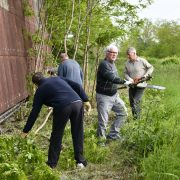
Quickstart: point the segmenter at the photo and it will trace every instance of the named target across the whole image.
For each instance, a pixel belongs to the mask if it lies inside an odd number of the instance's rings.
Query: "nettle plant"
[[[129,122],[131,123],[126,124],[122,130],[122,133],[124,138],[123,145],[128,149],[134,150],[138,156],[138,157],[143,158],[141,157],[146,157],[149,153],[154,151],[155,147],[159,147],[159,148],[165,144],[171,143],[174,137],[173,135],[174,129],[176,127],[172,126],[172,122],[171,118],[172,114],[172,109],[165,106],[162,100],[164,95],[165,94],[153,91],[149,91],[146,95],[146,101],[143,102],[143,110],[142,115],[140,120],[134,121]]]
[[[33,140],[29,139],[26,140],[16,136],[1,136],[0,139],[0,179],[8,179],[19,180],[23,179],[23,180],[31,178],[32,179],[44,179],[59,179],[60,175],[60,174],[56,172],[51,170],[45,163],[45,156],[42,151],[39,150],[35,144]]]

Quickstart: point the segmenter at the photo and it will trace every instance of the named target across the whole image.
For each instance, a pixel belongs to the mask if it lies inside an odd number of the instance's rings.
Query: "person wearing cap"
[[[106,140],[106,139],[117,140],[115,139],[120,139],[120,135],[119,132],[122,125],[126,118],[127,114],[127,110],[123,101],[119,96],[118,91],[118,85],[123,83],[124,85],[125,81],[119,77],[117,69],[115,65],[115,62],[117,58],[118,54],[118,48],[114,45],[110,45],[106,48],[105,53],[105,58],[99,65],[97,73],[96,95],[97,106],[98,116],[98,120],[97,135],[99,139],[99,143],[103,145]],[[114,121],[112,123],[109,134],[108,132],[107,134],[107,127],[109,114],[111,110],[114,111],[116,116]]]
[[[125,75],[125,79],[135,85],[136,86],[130,86],[129,89],[129,100],[132,112],[133,118],[136,119],[140,119],[141,106],[140,106],[142,98],[145,88],[147,85],[147,83],[145,82],[139,83],[139,81],[143,78],[147,78],[147,77],[152,75],[153,70],[153,66],[145,59],[137,56],[136,51],[137,50],[133,47],[129,47],[127,50],[127,55],[128,59],[125,64],[124,75]]]
[[[36,120],[41,109],[43,104],[53,108],[53,122],[49,148],[47,165],[51,167],[51,168],[55,168],[58,162],[59,157],[61,149],[62,140],[65,127],[67,123],[68,119],[70,119],[72,136],[74,151],[74,157],[78,166],[86,167],[87,163],[83,155],[83,144],[84,140],[83,124],[83,103],[88,112],[91,110],[91,106],[88,100],[88,98],[83,89],[81,85],[70,80],[64,78],[58,77],[53,77],[45,78],[41,72],[36,72],[32,77],[32,81],[37,87],[37,89],[34,96],[33,105],[32,109],[27,121],[23,130],[22,137],[26,137],[33,126]]]
[[[80,84],[82,87],[83,83],[83,73],[81,68],[77,61],[73,60],[74,59],[69,59],[69,56],[65,53],[61,53],[60,55],[61,63],[59,64],[58,71],[58,76],[66,78],[71,80],[75,82]]]

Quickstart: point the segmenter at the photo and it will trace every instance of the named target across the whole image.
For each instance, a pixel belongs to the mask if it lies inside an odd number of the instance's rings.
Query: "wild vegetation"
[[[93,109],[89,116],[86,114],[84,119],[85,139],[85,155],[88,161],[88,167],[81,170],[76,168],[73,157],[73,153],[70,129],[70,124],[66,128],[63,143],[63,148],[57,168],[52,171],[46,164],[48,147],[51,129],[52,118],[51,115],[45,126],[36,134],[34,133],[43,122],[49,111],[45,106],[27,139],[21,139],[20,134],[26,121],[32,106],[32,95],[29,99],[13,117],[1,125],[2,131],[0,138],[0,179],[11,179],[15,180],[28,179],[59,179],[60,176],[63,179],[145,179],[150,180],[155,179],[172,180],[180,179],[180,115],[179,111],[180,105],[180,96],[179,92],[180,86],[179,80],[180,74],[180,62],[179,45],[180,31],[178,22],[170,22],[162,21],[156,24],[145,20],[144,22],[137,17],[137,10],[146,6],[152,1],[140,1],[139,5],[135,6],[123,1],[101,1],[71,1],[47,0],[43,5],[38,16],[39,28],[37,32],[33,34],[27,34],[32,40],[34,44],[33,48],[29,50],[29,55],[36,58],[36,66],[35,71],[44,70],[48,67],[57,65],[57,57],[60,51],[67,51],[70,56],[75,59],[84,67],[85,77],[85,88],[90,98]],[[121,130],[122,137],[121,141],[115,141],[107,143],[106,147],[98,147],[96,135],[97,117],[95,97],[95,85],[96,69],[99,62],[103,57],[103,48],[111,42],[115,42],[120,46],[121,52],[120,56],[121,60],[117,60],[117,65],[120,75],[123,76],[123,70],[125,58],[125,49],[129,46],[135,46],[139,55],[144,56],[154,65],[155,69],[151,84],[165,86],[166,90],[162,91],[151,89],[147,89],[142,104],[143,108],[141,120],[135,122],[132,118],[129,106],[127,89],[119,90],[120,96],[126,103],[129,113],[128,119]],[[33,15],[26,2],[25,2],[25,14]],[[34,88],[30,83],[28,87],[32,93]],[[43,49],[44,45],[52,48]],[[115,115],[111,114],[110,119]]]
[[[0,179],[47,179],[55,179],[59,177],[70,179],[156,179],[175,180],[180,178],[180,153],[179,149],[180,139],[180,125],[179,120],[180,116],[179,112],[180,104],[179,85],[180,68],[179,64],[175,64],[174,60],[170,63],[164,63],[167,59],[161,59],[149,58],[155,67],[154,78],[150,83],[167,87],[165,91],[147,89],[143,101],[143,110],[141,120],[135,122],[132,118],[128,102],[127,90],[124,89],[119,92],[124,101],[125,101],[129,111],[129,116],[121,131],[122,137],[121,141],[116,141],[107,143],[106,147],[101,147],[97,145],[96,131],[97,121],[97,113],[94,100],[93,103],[94,105],[93,110],[89,116],[85,115],[84,125],[85,129],[85,155],[88,161],[88,165],[86,169],[79,170],[75,167],[75,163],[73,157],[73,153],[70,129],[70,124],[66,128],[63,143],[63,148],[57,168],[52,170],[46,166],[47,153],[51,128],[51,116],[44,128],[35,136],[35,131],[43,121],[49,110],[45,106],[32,131],[27,139],[21,139],[19,135],[24,125],[30,110],[31,105],[31,101],[26,104],[16,115],[11,121],[6,122],[3,126],[3,133],[0,138],[1,154],[0,159],[1,163],[0,170]],[[121,66],[124,64],[122,60]],[[113,113],[110,118],[113,118]]]
[[[40,2],[39,3],[39,13],[35,17],[38,23],[38,28],[36,32],[28,34],[29,39],[33,40],[33,48],[28,50],[30,57],[35,59],[35,71],[44,71],[45,73],[47,67],[55,65],[59,62],[58,58],[59,52],[67,52],[71,58],[76,59],[82,66],[84,74],[84,89],[88,91],[89,79],[90,64],[95,64],[96,67],[102,55],[103,49],[105,46],[113,41],[117,41],[128,33],[130,29],[131,29],[137,25],[142,25],[142,20],[137,15],[137,11],[146,7],[153,2],[150,0],[139,0],[138,5],[133,5],[125,1],[107,0],[109,1],[93,0],[88,0],[84,1],[76,0],[45,0]],[[24,12],[29,12],[29,9],[26,4]]]

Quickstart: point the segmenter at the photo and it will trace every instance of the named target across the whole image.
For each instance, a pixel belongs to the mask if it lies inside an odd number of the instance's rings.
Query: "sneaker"
[[[82,169],[86,167],[82,164],[84,163],[77,163],[77,168]]]

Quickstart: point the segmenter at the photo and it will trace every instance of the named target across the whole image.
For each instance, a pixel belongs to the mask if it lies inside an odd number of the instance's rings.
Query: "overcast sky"
[[[147,18],[153,21],[157,20],[158,19],[175,20],[176,20],[180,21],[180,0],[154,0],[154,3],[151,3],[153,4],[149,6],[140,13],[139,14],[140,17],[143,18]],[[130,2],[136,3],[139,0],[127,0]]]

